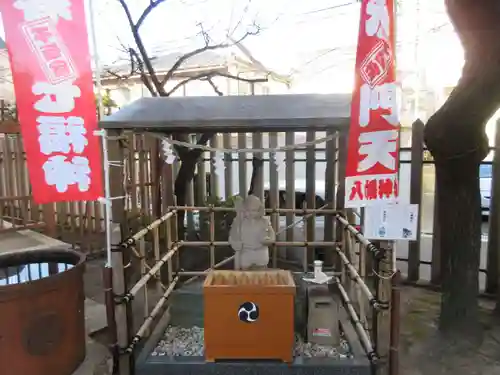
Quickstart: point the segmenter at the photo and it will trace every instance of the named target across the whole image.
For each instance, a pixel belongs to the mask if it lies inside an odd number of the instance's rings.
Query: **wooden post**
[[[306,197],[307,207],[311,209],[319,208],[316,205],[316,175],[315,171],[316,159],[315,145],[307,146],[306,153]],[[307,218],[303,224],[306,228],[307,225],[307,231],[309,236],[308,241],[315,241],[316,214],[307,217]],[[308,264],[312,264],[317,255],[314,247],[303,249],[306,251]],[[306,141],[311,142],[315,140],[316,133],[312,131],[306,133]]]
[[[497,123],[495,141],[495,149],[492,166],[492,173],[491,194],[489,220],[488,242],[487,261],[487,267],[486,287],[485,292],[493,294],[499,292],[499,276],[500,258],[499,254],[500,250],[500,182],[500,153],[497,151],[500,146],[500,119]]]
[[[285,202],[288,209],[296,209],[295,194],[295,156],[293,150],[288,150],[285,152],[286,172],[285,170],[286,187]],[[295,140],[295,132],[287,132],[285,135],[285,145],[293,145]],[[293,227],[286,230],[286,241],[289,242],[294,241],[294,236],[295,228]],[[295,215],[294,213],[286,213],[286,226],[288,227],[292,225],[294,221]],[[293,257],[292,253],[293,249],[292,247],[286,247],[286,258],[291,258]],[[298,260],[297,258],[292,260]]]
[[[347,150],[348,134],[345,132],[339,132],[338,143],[338,157],[337,168],[338,182],[336,196],[336,201],[335,208],[338,210],[343,210],[345,206],[345,186],[346,170]],[[343,234],[343,226],[336,221],[336,230],[335,239],[337,242],[341,242]],[[342,265],[341,261],[337,255],[335,255],[335,260],[334,265],[337,270],[341,270]]]
[[[400,326],[400,313],[401,275],[398,270],[394,275],[392,279],[391,312],[390,346],[389,365],[389,375],[399,375],[399,360]]]
[[[441,285],[442,269],[441,255],[440,238],[440,229],[438,212],[436,199],[434,201],[433,216],[433,234],[432,238],[431,259],[431,284],[436,285]],[[437,197],[437,179],[435,185],[435,189],[434,196]]]
[[[45,204],[41,207],[43,207],[43,219],[46,225],[45,230],[45,234],[50,237],[56,238],[57,236],[57,225],[55,215],[55,211],[53,202],[48,204]]]
[[[275,164],[274,163],[270,163],[269,171],[270,191],[269,197],[270,201],[270,207],[274,209],[278,209],[280,205],[279,194],[279,174]],[[274,212],[271,215],[271,223],[274,231],[276,234],[279,230],[279,214]],[[274,132],[269,134],[269,148],[278,148],[278,134]],[[277,269],[278,253],[278,248],[273,244],[271,253],[272,255],[272,268]]]
[[[330,204],[329,208],[334,208],[335,198],[335,187],[337,182],[336,177],[336,167],[337,163],[336,158],[336,137],[331,140],[327,141],[325,154],[326,158],[325,185],[325,199],[326,203]],[[324,220],[324,241],[333,241],[334,222],[335,220],[332,214],[326,214]],[[332,268],[335,251],[326,249],[325,253],[324,262],[324,266]],[[335,132],[331,130],[327,131],[327,136],[331,136],[335,134]]]
[[[376,298],[380,301],[390,303],[391,297],[393,268],[393,261],[394,241],[380,241],[380,247],[385,250],[385,257],[380,261],[377,273],[379,274],[374,276],[379,279],[376,294]],[[377,354],[383,358],[388,358],[390,349],[390,337],[391,317],[390,310],[382,310],[377,313],[376,324],[376,337],[374,337]]]
[[[110,193],[111,197],[121,197],[125,196],[125,190],[123,184],[123,177],[125,172],[123,163],[124,157],[120,141],[114,140],[108,140],[108,155],[110,162],[119,163],[109,167],[110,189]],[[118,349],[127,347],[130,341],[131,329],[129,313],[126,304],[115,304],[115,310],[116,332]],[[114,295],[124,295],[127,291],[124,261],[124,255],[120,252],[112,252],[112,282]],[[119,224],[120,229],[121,239],[128,237],[128,227],[125,209],[125,199],[112,199],[112,228]],[[120,355],[118,361],[119,375],[131,375],[133,372],[133,356],[125,355]],[[108,137],[121,135],[120,131],[108,131]]]
[[[422,184],[424,141],[424,124],[421,120],[417,120],[413,123],[412,130],[411,167],[410,204],[421,204],[422,200]],[[420,277],[420,256],[421,222],[422,213],[420,209],[417,219],[417,237],[416,241],[410,241],[409,245],[408,260],[408,280],[416,282]]]

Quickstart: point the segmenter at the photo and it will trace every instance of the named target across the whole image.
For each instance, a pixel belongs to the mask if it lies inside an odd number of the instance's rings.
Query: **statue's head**
[[[258,197],[253,195],[249,195],[243,202],[243,213],[245,218],[253,219],[257,219],[262,218],[265,214],[265,207],[261,201]]]

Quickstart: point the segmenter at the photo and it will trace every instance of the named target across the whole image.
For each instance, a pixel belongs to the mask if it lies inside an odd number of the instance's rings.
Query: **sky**
[[[223,41],[228,32],[237,40],[251,28],[252,23],[258,24],[262,29],[259,35],[245,39],[244,44],[261,61],[270,68],[284,74],[294,73],[301,82],[300,90],[310,92],[350,91],[353,85],[355,50],[359,25],[359,3],[355,0],[315,0],[310,2],[296,0],[167,0],[153,11],[141,28],[142,39],[152,55],[193,49],[203,43],[199,33],[203,26],[215,43]],[[430,86],[452,86],[459,77],[463,61],[462,49],[445,12],[443,0],[405,0],[398,5],[397,37],[398,41],[397,58],[399,68],[411,73],[403,78],[411,85],[415,85],[424,77]],[[96,31],[99,39],[98,46],[100,60],[110,63],[118,60],[120,45],[135,45],[122,8],[117,0],[93,0],[96,4]],[[133,15],[136,20],[150,0],[127,0]]]
[[[283,74],[292,74],[300,84],[299,91],[312,92],[352,91],[355,52],[359,23],[359,2],[355,0],[316,0],[308,2],[301,0],[167,0],[152,11],[140,30],[142,38],[151,56],[172,52],[187,51],[202,45],[203,41],[200,36],[201,27],[209,34],[214,43],[224,41],[229,32],[237,40],[257,23],[261,29],[259,35],[246,38],[244,44],[255,56],[271,69]],[[446,15],[442,0],[403,0],[397,9],[397,57],[398,67],[408,73],[402,78],[411,85],[417,85],[424,75],[430,86],[452,85],[458,79],[463,61],[462,49]],[[118,0],[93,0],[98,55],[102,65],[123,61],[122,46],[135,45],[123,10]],[[126,0],[135,21],[148,4],[150,0]],[[84,0],[88,8],[89,0]]]

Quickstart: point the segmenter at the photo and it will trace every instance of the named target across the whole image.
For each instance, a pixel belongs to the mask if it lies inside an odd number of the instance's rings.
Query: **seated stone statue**
[[[265,216],[265,207],[259,198],[253,195],[249,195],[246,199],[239,198],[236,202],[236,216],[231,225],[229,236],[229,242],[235,253],[235,269],[245,270],[266,268],[269,261],[269,253],[268,246],[263,243],[266,241],[275,241],[275,233],[269,221]]]

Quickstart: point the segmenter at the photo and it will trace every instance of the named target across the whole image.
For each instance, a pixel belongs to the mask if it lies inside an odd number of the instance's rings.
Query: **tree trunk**
[[[174,193],[176,197],[176,206],[182,206],[186,205],[187,184],[193,180],[197,162],[202,152],[193,152],[198,150],[193,150],[186,154],[182,160],[180,169],[175,180],[174,189]],[[183,240],[185,233],[184,220],[186,212],[183,210],[179,210],[177,214],[177,220],[178,236],[179,240]]]
[[[473,332],[478,323],[478,307],[477,303],[481,230],[480,196],[478,172],[480,163],[488,155],[488,142],[485,132],[486,123],[496,111],[500,102],[500,42],[498,38],[499,32],[500,7],[497,1],[483,0],[445,0],[451,20],[464,47],[466,61],[462,73],[462,77],[446,102],[429,120],[425,129],[425,141],[435,160],[437,184],[437,207],[441,233],[439,241],[442,253],[443,271],[441,315],[439,327],[442,332],[447,334]]]
[[[480,237],[481,229],[481,218],[479,184],[478,172],[479,164],[474,162],[462,166],[462,176],[457,177],[446,164],[442,165],[436,163],[436,174],[438,189],[436,200],[438,206],[439,218],[442,228],[440,241],[442,252],[442,267],[443,273],[441,311],[439,326],[444,333],[456,332],[463,333],[463,329],[470,329],[473,333],[476,329],[478,306],[477,302],[478,290],[479,265],[481,241]]]

